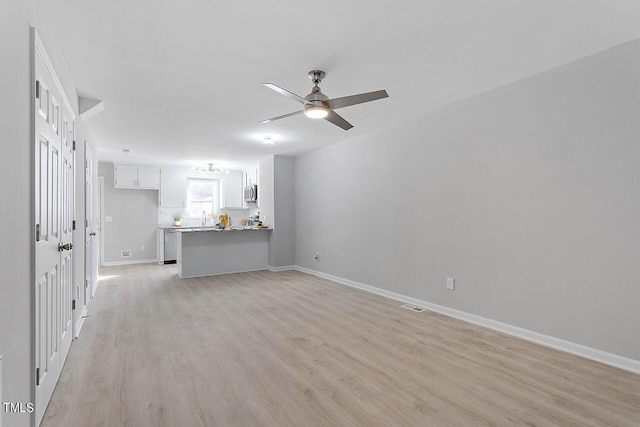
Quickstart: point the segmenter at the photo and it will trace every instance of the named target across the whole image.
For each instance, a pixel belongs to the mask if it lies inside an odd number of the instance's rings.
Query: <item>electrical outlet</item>
[[[130,257],[131,255],[131,250],[129,249],[125,249],[127,250],[121,250],[121,257],[125,258],[126,257]]]
[[[145,245],[141,245],[141,249],[139,250],[144,251],[145,251]]]
[[[453,278],[447,277],[447,285],[446,285],[448,290],[454,290],[455,284],[455,279]]]
[[[315,253],[314,258],[316,261],[319,261],[320,255],[319,253]]]

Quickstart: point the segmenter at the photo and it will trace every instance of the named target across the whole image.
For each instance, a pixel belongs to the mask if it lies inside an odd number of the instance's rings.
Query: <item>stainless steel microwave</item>
[[[245,202],[257,202],[258,194],[257,185],[253,184],[255,185],[251,185],[244,188],[244,198]]]

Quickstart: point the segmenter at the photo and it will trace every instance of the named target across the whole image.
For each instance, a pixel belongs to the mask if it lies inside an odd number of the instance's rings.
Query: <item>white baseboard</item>
[[[636,360],[561,339],[472,314],[407,296],[372,286],[324,273],[299,266],[294,266],[295,270],[309,274],[395,300],[409,303],[423,307],[435,312],[449,316],[510,335],[602,363],[632,372],[640,374],[640,360]]]
[[[275,272],[287,271],[292,270],[296,270],[298,269],[297,266],[293,265],[287,266],[280,266],[276,267],[268,265],[267,267],[270,271]]]
[[[85,317],[87,313],[87,307],[83,306],[82,312],[75,326],[74,333],[75,331],[75,336],[73,337],[74,339],[78,337],[82,328],[84,324]]]
[[[104,262],[103,261],[102,266],[109,266],[130,265],[137,264],[154,263],[158,263],[157,259],[148,259],[144,260],[134,260],[124,261]]]

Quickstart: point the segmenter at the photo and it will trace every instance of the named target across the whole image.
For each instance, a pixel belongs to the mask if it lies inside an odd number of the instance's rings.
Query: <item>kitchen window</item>
[[[213,212],[218,212],[220,205],[220,184],[219,180],[207,179],[195,179],[187,178],[187,210],[189,218],[201,218],[204,210],[208,216]]]

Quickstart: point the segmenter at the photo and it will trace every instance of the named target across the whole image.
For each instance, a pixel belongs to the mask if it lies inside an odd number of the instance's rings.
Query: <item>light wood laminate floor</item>
[[[640,426],[640,376],[430,312],[416,313],[400,308],[400,303],[298,272],[255,272],[194,279],[178,279],[175,267],[149,264],[103,268],[100,275],[113,277],[102,280],[79,338],[75,341],[44,418],[42,427],[107,426],[157,427],[168,426],[458,426],[507,425]]]

